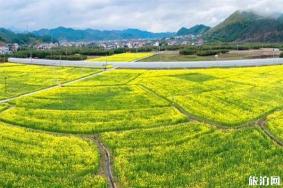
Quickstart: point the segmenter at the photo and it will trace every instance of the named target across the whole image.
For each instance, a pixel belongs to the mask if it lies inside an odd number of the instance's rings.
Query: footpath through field
[[[72,80],[65,82],[60,85],[55,85],[42,89],[28,93],[24,94],[9,98],[1,100],[0,99],[0,104],[6,103],[14,100],[20,98],[24,97],[29,96],[40,93],[41,92],[47,91],[64,86],[71,84],[87,79],[97,76],[101,75],[102,74],[106,71],[110,71],[114,69],[105,69],[104,71],[98,72],[85,76]]]
[[[98,68],[102,68],[106,66],[106,65],[110,65],[116,68],[125,69],[170,69],[193,68],[204,68],[225,67],[249,67],[256,66],[279,65],[283,65],[283,58],[256,59],[240,60],[227,60],[211,61],[177,62],[113,62],[97,62],[77,61],[73,61],[51,60],[38,59],[22,58],[9,58],[8,61],[13,63],[30,64],[38,65],[61,66],[79,67]]]

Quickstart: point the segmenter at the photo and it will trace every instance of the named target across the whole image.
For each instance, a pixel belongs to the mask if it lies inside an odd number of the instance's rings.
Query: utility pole
[[[50,49],[51,51],[51,59],[53,59],[53,55],[52,46],[51,47]],[[51,34],[51,46],[52,44],[53,46],[53,34]]]
[[[159,62],[161,62],[161,44],[160,42],[158,46],[159,54]]]
[[[106,72],[107,68],[108,58],[108,54],[106,52],[106,59],[105,68],[104,68]]]
[[[7,93],[7,77],[5,73],[4,80],[4,91],[6,95]]]
[[[60,56],[59,67],[63,66],[62,65],[62,56],[60,52]],[[58,84],[60,88],[61,86],[61,81],[59,77],[58,79]]]
[[[239,49],[239,44],[237,44],[237,52],[238,56],[240,56]]]
[[[30,48],[30,61],[32,64],[32,45]]]

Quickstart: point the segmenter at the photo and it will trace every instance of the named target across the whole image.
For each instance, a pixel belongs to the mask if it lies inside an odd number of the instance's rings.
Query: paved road
[[[225,67],[246,67],[255,66],[278,65],[283,65],[283,58],[274,58],[270,59],[258,59],[240,60],[212,61],[178,62],[122,62],[108,63],[108,65],[112,65],[114,68],[137,69],[163,69],[186,68],[202,68]],[[70,61],[50,60],[22,58],[9,58],[9,62],[27,64],[45,65],[58,66],[86,67],[93,68],[99,68],[104,67],[106,63],[100,62],[75,61]]]

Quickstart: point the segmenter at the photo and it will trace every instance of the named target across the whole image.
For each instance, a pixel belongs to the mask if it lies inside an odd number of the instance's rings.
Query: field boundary
[[[111,156],[110,152],[102,142],[99,137],[98,135],[94,135],[93,138],[93,139],[97,144],[99,151],[100,154],[102,158],[101,161],[103,161],[103,164],[99,164],[104,168],[104,173],[107,177],[109,186],[112,188],[117,188],[116,183],[115,183],[113,174],[112,169],[112,163]]]
[[[220,129],[228,130],[231,129],[238,129],[254,127],[253,123],[249,122],[241,124],[237,126],[227,126],[215,121],[199,117],[190,113],[186,110],[179,104],[159,94],[150,88],[142,84],[138,84],[138,86],[139,86],[146,91],[151,93],[161,98],[162,98],[168,102],[180,112],[185,115],[188,119],[189,120],[194,120],[200,122],[206,123],[207,124],[212,125]]]
[[[146,57],[142,58],[132,61],[133,62],[143,62],[140,60],[146,59],[152,57],[159,54],[155,53],[152,53],[151,55]]]
[[[6,103],[17,99],[20,98],[34,95],[35,94],[36,94],[47,91],[58,88],[70,85],[71,84],[87,79],[98,76],[102,74],[107,71],[111,71],[112,70],[116,68],[114,68],[112,69],[110,69],[104,70],[87,75],[68,81],[65,82],[60,85],[54,85],[41,89],[31,92],[23,94],[13,97],[0,100],[0,104]]]
[[[267,123],[266,119],[262,119],[258,120],[257,124],[259,127],[267,137],[269,137],[273,142],[282,147],[283,147],[283,141],[282,141],[276,136],[271,132],[270,132],[268,128],[266,127]]]

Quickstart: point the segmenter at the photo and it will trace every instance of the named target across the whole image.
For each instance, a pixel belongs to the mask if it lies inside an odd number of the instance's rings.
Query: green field
[[[39,66],[21,65],[5,63],[6,64],[0,64],[0,99],[3,99],[16,96],[38,90],[52,86],[69,81],[74,80],[83,76],[89,75],[99,71],[98,70],[90,69],[67,68],[55,67]]]
[[[204,61],[215,60],[217,59],[213,56],[201,57],[202,56],[192,55],[181,55],[177,53],[160,53],[162,54],[157,54],[153,56],[148,57],[140,60],[142,62],[157,62],[159,61],[164,62],[187,61]]]
[[[246,187],[248,177],[252,174],[264,174],[269,177],[275,174],[282,175],[283,161],[283,149],[276,146],[259,131],[256,129],[245,129],[238,131],[222,131],[210,126],[198,123],[191,123],[182,125],[173,126],[166,128],[158,128],[134,131],[129,131],[121,133],[105,133],[102,137],[112,150],[115,157],[115,171],[120,181],[121,187],[236,187]]]
[[[153,55],[153,53],[123,53],[121,54],[117,54],[109,56],[101,57],[91,58],[86,61],[95,62],[132,62],[143,59],[149,57]]]
[[[236,60],[249,59],[268,58],[272,58],[274,57],[272,48],[262,48],[264,49],[252,50],[241,50],[239,51],[233,50],[225,54],[219,53],[216,58],[215,55],[200,56],[198,55],[182,55],[177,51],[164,51],[160,53],[140,60],[140,61],[145,62],[156,62],[160,61],[165,62],[188,61],[205,61],[226,60]],[[275,56],[275,57],[279,57],[279,53],[277,52],[276,51]]]
[[[282,140],[283,140],[283,113],[282,111],[278,111],[273,114],[272,114],[269,116],[267,118],[268,125],[267,126],[270,131],[276,136]]]
[[[96,147],[89,142],[82,139],[70,136],[56,136],[48,134],[34,132],[21,128],[17,128],[8,124],[0,123],[0,139],[0,187],[75,187],[79,186],[86,187],[102,187],[106,185],[106,180],[101,176],[93,174],[98,174],[99,160],[99,155]]]
[[[283,149],[279,142],[283,142],[282,130],[283,124],[283,66],[268,66],[266,67],[214,69],[172,70],[109,70],[101,74],[30,95],[17,98],[0,105],[0,167],[0,187],[106,187],[108,183],[104,154],[99,144],[91,138],[96,137],[110,152],[112,161],[111,166],[115,182],[120,187],[248,187],[249,176],[279,176],[283,179]],[[6,98],[52,86],[56,81],[52,78],[58,70],[64,82],[95,73],[101,70],[73,68],[61,68],[6,64],[0,65],[0,72],[14,75],[15,81],[7,84],[14,92],[1,96]],[[276,141],[265,132],[262,127],[269,131],[277,139]],[[36,72],[36,77],[32,76],[31,72]]]

